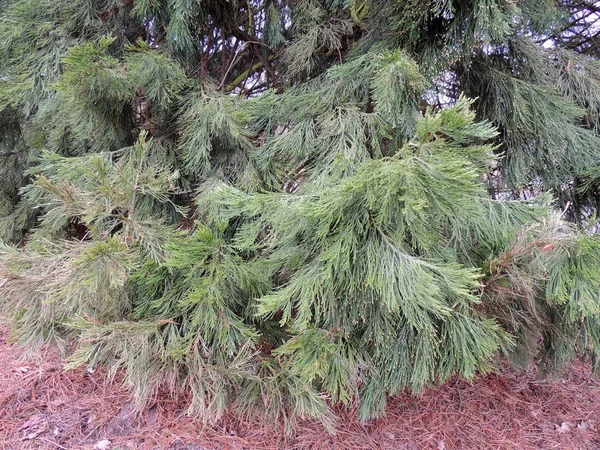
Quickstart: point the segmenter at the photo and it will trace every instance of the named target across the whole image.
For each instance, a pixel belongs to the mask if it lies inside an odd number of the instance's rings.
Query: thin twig
[[[68,448],[61,445],[55,442],[45,438],[41,437],[37,437],[36,439],[38,439],[48,443],[52,444],[61,449],[68,450],[69,450]]]

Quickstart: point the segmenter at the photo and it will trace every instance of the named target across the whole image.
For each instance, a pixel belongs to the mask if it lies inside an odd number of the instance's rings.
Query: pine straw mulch
[[[278,424],[264,424],[259,416],[249,422],[230,414],[217,425],[205,426],[183,414],[183,402],[165,396],[139,416],[132,414],[127,389],[106,383],[100,370],[91,374],[83,370],[63,371],[58,357],[50,352],[40,361],[24,360],[20,349],[7,343],[5,330],[0,329],[0,449],[72,449],[91,450],[95,447],[101,449],[237,450],[248,449],[395,449],[413,450],[490,449],[600,449],[600,384],[589,377],[589,368],[582,364],[576,364],[564,379],[556,382],[539,381],[535,372],[519,373],[509,370],[479,378],[473,384],[458,380],[442,387],[429,389],[419,396],[401,395],[391,401],[385,418],[360,425],[351,412],[339,412],[337,434],[331,435],[312,421],[301,422],[291,437],[286,435]]]

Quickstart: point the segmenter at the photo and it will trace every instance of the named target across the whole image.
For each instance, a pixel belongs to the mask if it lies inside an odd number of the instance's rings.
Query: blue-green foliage
[[[0,241],[0,305],[18,340],[31,347],[52,343],[61,347],[70,366],[108,364],[112,376],[123,370],[140,409],[161,389],[190,393],[189,411],[207,420],[217,419],[230,407],[249,415],[260,409],[270,420],[284,418],[288,431],[298,417],[317,417],[330,432],[336,428],[331,406],[357,407],[362,421],[384,414],[388,397],[406,389],[416,392],[457,375],[469,379],[493,369],[500,354],[521,367],[537,364],[548,373],[557,373],[576,357],[589,357],[597,370],[600,345],[600,243],[596,234],[599,167],[600,72],[597,61],[563,47],[537,44],[569,18],[553,2],[490,0],[424,2],[415,0],[216,2],[200,0],[84,1],[0,0]]]

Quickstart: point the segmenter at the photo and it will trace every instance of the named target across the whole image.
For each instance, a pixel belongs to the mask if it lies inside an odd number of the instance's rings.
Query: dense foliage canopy
[[[19,341],[32,347],[50,343],[61,347],[70,366],[105,364],[126,373],[139,407],[161,388],[192,393],[189,411],[209,421],[233,406],[245,414],[260,409],[292,426],[296,417],[317,417],[332,430],[331,404],[358,405],[362,420],[383,414],[388,395],[491,370],[500,356],[523,368],[535,362],[547,373],[558,373],[574,357],[590,357],[596,370],[600,353],[600,241],[597,235],[600,203],[600,4],[573,0],[0,0],[0,257],[0,304]]]

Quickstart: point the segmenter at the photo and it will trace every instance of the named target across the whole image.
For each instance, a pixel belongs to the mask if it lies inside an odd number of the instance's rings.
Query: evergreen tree
[[[0,0],[0,240],[0,305],[18,340],[32,348],[49,343],[61,347],[70,366],[108,364],[111,375],[124,370],[140,409],[160,388],[191,393],[190,412],[210,421],[232,406],[247,414],[259,409],[291,426],[298,417],[316,417],[333,430],[332,404],[357,405],[363,421],[384,413],[387,397],[408,388],[414,392],[457,375],[468,378],[493,369],[499,355],[523,368],[536,363],[548,374],[558,373],[575,357],[591,358],[597,370],[600,353],[600,243],[597,236],[600,189],[600,67],[593,35],[599,12],[595,3],[578,1],[496,0],[213,1],[169,0]]]

